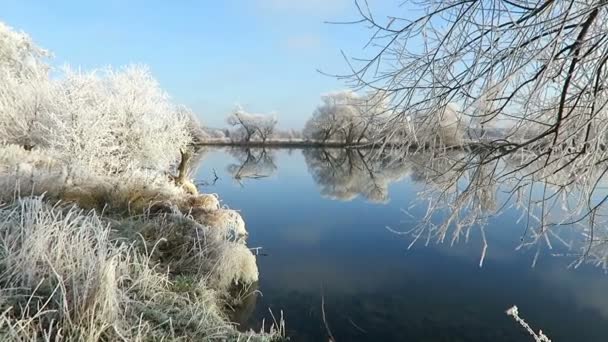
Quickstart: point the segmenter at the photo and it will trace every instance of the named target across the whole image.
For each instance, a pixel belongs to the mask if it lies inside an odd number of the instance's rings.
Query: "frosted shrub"
[[[9,27],[0,22],[0,142],[12,142],[29,147],[39,144],[44,132],[44,126],[49,122],[48,110],[51,106],[52,92],[52,87],[48,79],[48,69],[43,60],[49,55],[46,51],[37,47],[26,34],[15,32]]]
[[[128,168],[138,167],[142,168],[165,169],[178,157],[180,148],[185,147],[191,140],[188,132],[189,119],[188,114],[170,102],[168,96],[153,78],[146,67],[138,66],[131,66],[118,71],[110,69],[87,73],[65,70],[66,78],[58,83],[61,96],[57,107],[61,110],[55,116],[57,131],[48,138],[50,147],[63,152],[66,157],[74,157],[86,161],[89,165],[109,171],[123,171]]]
[[[47,51],[35,45],[29,36],[22,32],[17,32],[0,21],[0,65],[3,70],[14,76],[28,78],[26,77],[37,75],[42,71],[46,71],[48,69],[43,60],[51,55]]]
[[[0,143],[19,144],[27,149],[42,148],[55,150],[63,158],[72,162],[79,162],[100,173],[109,173],[123,172],[130,168],[148,168],[166,171],[179,156],[179,150],[191,142],[191,133],[196,131],[192,113],[182,107],[173,104],[145,66],[130,66],[117,70],[109,68],[87,72],[73,70],[68,67],[55,71],[56,77],[50,78],[50,67],[44,63],[48,53],[35,45],[27,35],[19,33],[0,23]]]
[[[179,115],[185,119],[186,121],[187,128],[193,144],[199,144],[207,140],[211,137],[213,137],[214,132],[209,131],[204,129],[202,124],[195,114],[188,108],[184,106],[179,106],[177,109]],[[220,130],[221,137],[223,137],[223,134]]]

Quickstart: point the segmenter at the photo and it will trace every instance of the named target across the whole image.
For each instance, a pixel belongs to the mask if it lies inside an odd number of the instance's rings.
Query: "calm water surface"
[[[322,317],[322,297],[328,326],[336,341],[529,341],[533,340],[503,311],[516,304],[525,318],[536,330],[541,329],[555,341],[604,341],[608,339],[608,276],[599,268],[587,264],[573,270],[567,267],[572,260],[557,256],[559,249],[542,252],[535,266],[531,267],[536,250],[516,250],[524,227],[516,223],[519,213],[513,210],[491,219],[486,231],[489,248],[482,268],[478,265],[482,246],[478,229],[472,232],[469,241],[455,244],[418,243],[408,250],[412,237],[391,232],[386,227],[404,231],[413,226],[417,215],[422,215],[423,207],[412,209],[414,218],[405,215],[402,210],[411,206],[423,186],[410,167],[393,167],[382,170],[343,157],[343,153],[312,150],[272,150],[249,153],[215,149],[205,153],[197,172],[197,181],[208,183],[202,191],[218,193],[225,204],[240,211],[248,226],[250,247],[264,247],[258,261],[260,276],[259,289],[262,295],[255,296],[232,317],[245,328],[259,328],[263,319],[270,320],[269,308],[278,316],[283,311],[291,341],[328,341],[328,333]]]

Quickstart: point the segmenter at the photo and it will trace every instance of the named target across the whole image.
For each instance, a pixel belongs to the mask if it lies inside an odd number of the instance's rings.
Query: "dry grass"
[[[282,337],[275,325],[266,333],[239,333],[223,313],[222,306],[235,286],[245,286],[259,280],[255,257],[245,245],[246,232],[243,220],[237,212],[222,208],[216,195],[189,194],[173,184],[161,173],[134,171],[112,177],[91,174],[83,169],[70,168],[50,152],[26,151],[18,146],[0,146],[0,189],[17,189],[0,193],[0,249],[0,339],[20,341],[72,341],[225,340],[270,340]]]
[[[251,338],[255,340],[269,340],[278,337],[275,331],[264,334],[240,334],[226,319],[218,306],[218,294],[199,283],[182,292],[174,291],[176,283],[168,273],[161,272],[150,256],[141,253],[141,249],[133,244],[112,240],[111,226],[93,211],[86,212],[75,207],[50,206],[39,197],[21,199],[0,209],[0,247],[2,276],[0,280],[3,290],[0,294],[0,336],[3,340],[28,341],[91,341],[206,340]]]

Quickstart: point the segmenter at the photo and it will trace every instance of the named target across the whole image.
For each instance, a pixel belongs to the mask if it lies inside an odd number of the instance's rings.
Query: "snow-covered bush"
[[[130,66],[119,70],[107,69],[85,72],[68,68],[56,70],[54,77],[49,76],[50,68],[45,62],[46,52],[35,45],[27,35],[19,33],[0,23],[0,143],[13,143],[29,148],[46,148],[54,150],[64,158],[83,163],[100,172],[122,172],[129,168],[168,169],[179,155],[179,150],[191,141],[189,126],[192,114],[173,104],[145,66]]]
[[[184,106],[178,106],[178,112],[180,112],[182,117],[184,117],[187,121],[187,126],[191,140],[193,144],[199,144],[209,138],[208,132],[203,126],[196,115],[188,108]]]
[[[0,22],[0,142],[10,141],[29,147],[39,143],[44,131],[43,127],[48,124],[48,115],[47,111],[51,106],[53,89],[48,77],[49,68],[45,63],[45,59],[50,55],[46,51],[36,46],[26,33],[17,32]]]
[[[47,138],[48,146],[62,152],[67,158],[72,157],[82,158],[92,167],[114,172],[134,167],[165,170],[179,155],[179,150],[187,145],[190,141],[191,114],[180,107],[173,104],[146,67],[140,66],[130,66],[118,71],[109,69],[85,73],[66,70],[64,79],[57,81],[59,90],[56,111],[53,116],[55,123],[52,133]]]
[[[0,60],[3,72],[6,72],[14,76],[24,78],[24,79],[45,74],[48,70],[48,66],[43,61],[50,56],[49,52],[35,45],[29,36],[22,32],[17,32],[0,21]]]

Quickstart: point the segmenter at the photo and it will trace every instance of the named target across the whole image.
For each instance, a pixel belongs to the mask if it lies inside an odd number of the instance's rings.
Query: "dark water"
[[[347,158],[337,152],[327,155],[321,151],[281,150],[259,151],[249,154],[218,149],[207,152],[198,170],[197,180],[208,183],[202,191],[218,193],[225,204],[241,211],[250,232],[249,247],[264,247],[258,259],[261,296],[256,296],[233,316],[243,327],[259,329],[262,319],[270,320],[269,307],[277,317],[283,311],[291,341],[328,341],[328,330],[323,322],[322,300],[328,327],[336,341],[533,341],[504,311],[515,304],[535,330],[541,329],[555,341],[603,341],[608,339],[608,275],[599,267],[584,264],[576,269],[568,268],[571,259],[558,256],[560,249],[541,250],[535,267],[531,267],[537,248],[516,250],[524,227],[516,222],[520,214],[513,209],[491,219],[485,231],[489,246],[483,267],[479,266],[482,245],[479,230],[472,231],[468,242],[461,241],[451,246],[448,239],[444,244],[418,242],[408,249],[413,236],[394,234],[386,226],[403,231],[415,224],[416,215],[422,215],[424,206],[412,208],[414,219],[401,211],[416,202],[418,193],[424,186],[411,168],[406,165],[388,166],[384,169]],[[219,178],[213,185],[214,171]]]

